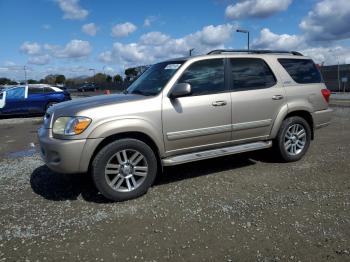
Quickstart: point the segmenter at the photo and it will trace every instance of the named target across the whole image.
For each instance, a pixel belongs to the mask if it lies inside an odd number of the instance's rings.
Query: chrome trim
[[[268,126],[272,124],[272,119],[265,119],[267,120],[262,120],[249,122],[245,122],[236,124],[232,124],[232,127],[233,131],[238,131],[248,129],[250,129],[264,127]]]
[[[190,138],[199,136],[203,136],[228,132],[229,132],[233,131],[231,125],[224,125],[222,126],[217,126],[213,127],[196,129],[190,130],[171,132],[167,133],[167,138],[169,141],[181,139]]]
[[[207,159],[228,155],[257,150],[262,149],[268,148],[272,146],[272,141],[263,141],[259,142],[251,143],[222,148],[211,150],[207,150],[194,153],[187,154],[170,157],[161,160],[164,166],[171,166],[190,162]]]

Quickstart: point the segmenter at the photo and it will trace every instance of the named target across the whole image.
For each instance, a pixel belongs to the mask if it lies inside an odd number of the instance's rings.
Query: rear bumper
[[[321,128],[326,126],[330,124],[333,111],[332,109],[325,109],[327,110],[323,110],[317,111],[312,114],[313,118],[314,125],[315,129]]]

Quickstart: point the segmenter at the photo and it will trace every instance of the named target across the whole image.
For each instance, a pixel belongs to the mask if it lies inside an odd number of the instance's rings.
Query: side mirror
[[[186,83],[179,83],[175,85],[174,85],[169,94],[168,97],[172,99],[180,97],[182,97],[190,95],[192,93],[191,86],[190,84]]]

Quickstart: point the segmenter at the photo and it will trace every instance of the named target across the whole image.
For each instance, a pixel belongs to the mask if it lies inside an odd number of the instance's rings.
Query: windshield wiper
[[[155,94],[151,93],[144,92],[140,90],[134,90],[130,93],[133,94],[137,94],[145,96],[151,96]]]

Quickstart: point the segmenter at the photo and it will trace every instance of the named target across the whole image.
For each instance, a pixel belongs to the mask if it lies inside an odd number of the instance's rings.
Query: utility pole
[[[242,29],[238,29],[235,31],[239,33],[243,33],[247,34],[247,49],[249,52],[250,48],[250,34],[249,30]]]
[[[91,71],[93,71],[93,80],[95,86],[95,69],[93,68],[88,69]]]
[[[338,67],[337,71],[338,75],[338,88],[340,94],[341,91],[340,76],[340,67],[339,56],[337,56],[338,63]]]
[[[27,82],[27,69],[25,64],[23,68],[24,69],[25,83],[25,85],[29,84]]]

